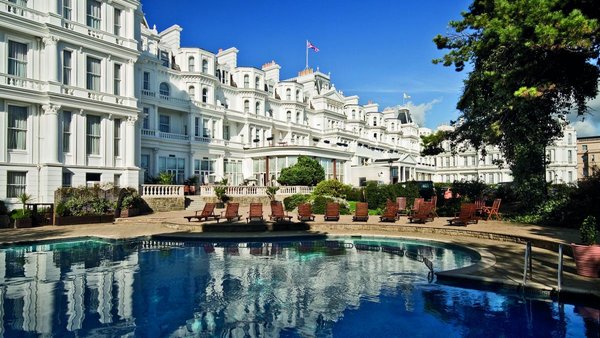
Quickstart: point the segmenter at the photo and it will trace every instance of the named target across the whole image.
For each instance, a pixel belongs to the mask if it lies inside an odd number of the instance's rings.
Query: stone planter
[[[600,245],[590,245],[592,246],[572,244],[571,245],[575,262],[576,263],[577,273],[582,276],[596,278],[600,278]]]
[[[17,228],[31,228],[32,226],[32,219],[30,218],[24,218],[22,219],[15,219],[14,222],[14,227]]]
[[[140,213],[138,208],[129,208],[125,209],[122,209],[120,215],[121,218],[133,217],[139,215]]]
[[[87,216],[55,216],[55,225],[71,225],[86,224],[103,223],[107,223],[114,222],[114,215],[100,215],[102,216],[94,215]]]

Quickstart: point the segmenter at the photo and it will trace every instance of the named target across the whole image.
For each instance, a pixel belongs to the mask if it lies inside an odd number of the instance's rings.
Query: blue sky
[[[231,47],[239,48],[238,65],[259,67],[266,62],[274,59],[281,67],[281,79],[293,77],[305,66],[305,40],[309,40],[321,50],[317,53],[310,51],[309,64],[325,73],[331,72],[332,83],[346,95],[359,95],[362,105],[371,100],[380,104],[380,108],[402,104],[404,91],[412,97],[406,102],[412,109],[417,120],[424,121],[424,125],[432,128],[456,118],[457,114],[455,107],[466,73],[456,73],[454,69],[432,64],[431,59],[442,55],[431,41],[436,34],[447,32],[448,21],[460,18],[460,12],[467,9],[470,2],[465,0],[451,1],[424,0],[418,1],[373,1],[303,0],[299,1],[277,0],[212,1],[192,0],[142,0],[143,10],[150,25],[156,24],[159,31],[178,23],[182,28],[182,46],[203,48],[214,52]]]
[[[443,55],[443,51],[438,51],[432,41],[434,35],[448,33],[448,21],[460,19],[461,11],[467,10],[471,0],[440,1],[436,0],[406,1],[402,0],[343,1],[337,0],[228,0],[216,1],[194,0],[142,0],[143,9],[150,25],[156,24],[159,31],[178,23],[182,28],[182,46],[203,48],[214,52],[231,47],[239,48],[238,65],[259,67],[265,62],[275,60],[281,67],[281,79],[293,77],[305,66],[305,40],[309,40],[321,50],[317,53],[310,51],[309,62],[313,68],[319,67],[323,73],[331,72],[332,83],[346,95],[359,95],[362,105],[371,100],[380,104],[380,108],[402,104],[404,91],[411,97],[407,102],[416,120],[426,127],[434,128],[457,117],[456,105],[466,73],[456,73],[453,68],[432,64],[432,59]],[[579,136],[596,134],[600,129],[600,101],[598,98],[590,103],[596,110],[596,115],[575,123]]]

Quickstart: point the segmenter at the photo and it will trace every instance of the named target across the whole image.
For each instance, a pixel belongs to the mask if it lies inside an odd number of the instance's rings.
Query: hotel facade
[[[61,0],[0,0],[0,56],[5,62],[0,63],[0,181],[0,198],[13,205],[23,191],[33,196],[35,202],[52,202],[54,190],[62,186],[77,186],[100,183],[137,188],[163,171],[173,174],[178,185],[191,176],[199,176],[199,184],[210,184],[226,179],[229,185],[275,185],[281,169],[296,163],[299,154],[314,157],[324,167],[326,176],[356,186],[371,180],[387,183],[414,180],[448,181],[479,178],[491,183],[510,181],[508,169],[500,169],[478,153],[420,157],[420,135],[431,132],[413,122],[410,111],[402,106],[383,108],[374,103],[360,104],[358,96],[346,96],[335,87],[330,74],[309,68],[301,71],[294,78],[280,79],[280,65],[271,60],[259,68],[237,66],[238,49],[231,48],[214,53],[200,48],[185,48],[180,45],[181,28],[176,25],[160,31],[148,24],[137,0],[87,1]],[[566,126],[564,139],[557,142],[548,168],[550,180],[576,181],[576,146],[566,141],[576,139],[574,130]],[[487,155],[501,157],[493,148]],[[571,150],[573,162],[567,161]]]

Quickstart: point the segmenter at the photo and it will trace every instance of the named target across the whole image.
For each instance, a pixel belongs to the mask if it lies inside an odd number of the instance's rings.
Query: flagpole
[[[308,39],[306,42],[306,68],[304,69],[308,69],[308,48],[309,50],[308,45]]]

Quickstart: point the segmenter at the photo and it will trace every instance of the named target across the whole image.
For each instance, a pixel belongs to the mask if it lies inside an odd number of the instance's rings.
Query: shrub
[[[321,195],[322,196],[328,196],[346,199],[353,187],[344,184],[336,180],[325,180],[327,181],[322,181],[318,183],[313,192],[313,195],[317,196]]]
[[[389,198],[389,189],[384,185],[379,185],[375,182],[370,181],[372,182],[368,182],[364,190],[365,197],[365,201],[369,204],[369,209],[380,209],[385,207],[386,200]]]
[[[456,181],[452,183],[451,187],[453,194],[458,194],[463,198],[470,202],[483,199],[485,195],[490,193],[490,187],[482,181],[476,180],[462,182]]]
[[[312,195],[306,194],[295,194],[285,198],[283,202],[286,210],[291,211],[295,209],[299,205],[305,203],[310,200],[311,196]]]
[[[581,225],[580,230],[580,235],[582,244],[587,245],[593,245],[598,243],[598,235],[596,218],[593,216],[588,216]]]
[[[277,186],[270,186],[268,187],[267,188],[266,193],[270,200],[271,201],[275,201],[277,192],[280,188]]]
[[[173,184],[174,179],[175,175],[171,173],[167,172],[160,172],[158,178],[158,183],[164,185],[169,185]]]
[[[216,186],[214,189],[215,194],[218,200],[222,202],[223,203],[227,203],[230,199],[231,198],[227,195],[226,194],[226,187],[222,186]]]
[[[363,194],[364,190],[361,188],[359,188],[351,187],[349,191],[348,190],[347,200],[350,201],[355,201],[359,202],[360,201],[364,201],[364,197]]]
[[[11,219],[16,220],[26,219],[31,217],[31,213],[29,210],[25,209],[14,209],[10,214]]]
[[[0,200],[0,215],[6,215],[8,214],[8,210],[4,202],[5,201]]]
[[[96,186],[91,188],[84,187],[76,188],[64,188],[58,189],[55,195],[56,205],[56,213],[62,216],[75,216],[100,215],[108,213],[116,208],[116,201],[112,201],[116,196],[114,188],[106,191]]]
[[[60,201],[62,202],[57,203],[55,207],[55,213],[59,216],[63,217],[64,216],[68,216],[68,210],[64,202]]]
[[[325,173],[323,168],[316,159],[306,156],[299,156],[296,164],[292,166],[282,169],[279,177],[277,181],[283,185],[291,185],[314,186],[325,179]]]
[[[340,204],[340,215],[350,215],[350,209],[348,203],[344,199],[331,197],[327,196],[321,196],[315,196],[312,205],[312,212],[315,214],[325,214],[326,204],[329,202],[336,202]]]

